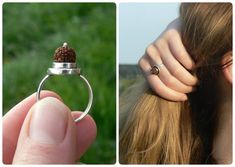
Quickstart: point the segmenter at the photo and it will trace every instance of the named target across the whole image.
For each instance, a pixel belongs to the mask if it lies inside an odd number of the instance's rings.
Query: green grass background
[[[66,41],[70,46],[76,50],[77,56],[77,64],[81,69],[83,74],[89,81],[92,86],[94,93],[94,100],[93,107],[90,113],[96,122],[98,130],[97,138],[95,142],[86,154],[82,157],[81,162],[89,164],[108,164],[116,162],[115,140],[116,136],[116,75],[115,61],[116,45],[116,7],[114,3],[17,3],[5,3],[3,6],[3,115],[15,105],[26,97],[35,92],[41,79],[45,76],[48,67],[51,67],[54,50]],[[59,76],[51,79],[46,82],[44,89],[49,89],[58,93],[72,110],[84,109],[88,101],[88,93],[86,87],[79,77],[60,77]]]

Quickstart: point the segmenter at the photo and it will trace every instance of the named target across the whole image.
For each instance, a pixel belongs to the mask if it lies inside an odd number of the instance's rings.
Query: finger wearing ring
[[[87,106],[82,115],[75,120],[75,122],[78,122],[84,118],[88,113],[92,105],[93,99],[93,94],[92,89],[88,81],[80,72],[80,68],[77,67],[76,60],[76,54],[74,50],[72,48],[68,47],[67,43],[64,43],[62,47],[57,48],[54,55],[54,61],[52,65],[52,68],[48,68],[47,73],[47,74],[41,81],[39,85],[37,90],[36,97],[37,101],[41,100],[40,99],[40,93],[44,84],[46,80],[53,76],[58,75],[76,75],[80,77],[86,84],[88,88],[89,94],[89,100]]]
[[[150,71],[152,73],[150,74],[159,75],[161,67],[165,66],[164,65],[162,62],[161,64],[157,64],[152,67]]]

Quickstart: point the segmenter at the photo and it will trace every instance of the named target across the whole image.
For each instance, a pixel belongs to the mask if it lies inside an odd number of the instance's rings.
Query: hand
[[[188,99],[186,93],[190,93],[194,88],[193,87],[197,82],[197,78],[192,75],[188,70],[193,69],[194,63],[190,56],[187,52],[181,40],[180,27],[180,22],[178,18],[168,25],[167,29],[160,35],[158,39],[153,42],[152,44],[147,47],[146,52],[143,56],[139,61],[139,65],[145,77],[153,91],[162,97],[169,100],[174,101],[184,101]],[[160,71],[158,75],[152,74],[150,71],[154,65],[159,64],[157,65],[163,64],[164,65],[160,67]]]
[[[96,124],[90,116],[86,116],[81,122],[75,123],[74,119],[79,117],[82,113],[78,112],[71,112],[69,108],[62,103],[59,96],[52,92],[46,91],[42,91],[41,94],[42,99],[36,103],[36,95],[34,94],[24,100],[11,109],[3,118],[3,163],[8,164],[71,164],[76,162],[84,153],[95,139],[96,135]]]

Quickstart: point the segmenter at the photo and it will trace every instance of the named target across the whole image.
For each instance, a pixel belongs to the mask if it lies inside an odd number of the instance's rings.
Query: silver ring
[[[160,71],[160,69],[165,65],[162,63],[158,64],[157,64],[152,67],[150,71],[152,73],[150,74],[159,75]]]
[[[78,122],[82,120],[88,113],[91,108],[93,100],[93,92],[91,87],[88,81],[84,76],[80,74],[80,70],[77,66],[75,62],[53,62],[52,68],[48,68],[47,73],[47,74],[41,81],[38,87],[36,95],[36,100],[39,101],[40,99],[40,93],[45,82],[50,77],[57,75],[77,75],[86,83],[89,93],[89,100],[85,110],[84,111],[76,120],[75,118],[75,122]],[[66,42],[62,47],[67,46]]]

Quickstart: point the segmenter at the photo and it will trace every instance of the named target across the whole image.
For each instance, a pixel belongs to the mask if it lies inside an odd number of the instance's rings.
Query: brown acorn
[[[63,63],[61,62],[67,63],[65,62],[71,63],[75,63],[76,61],[76,54],[74,50],[72,48],[68,47],[67,43],[64,43],[62,47],[57,48],[55,51],[54,58],[53,57],[54,62],[59,62]]]

